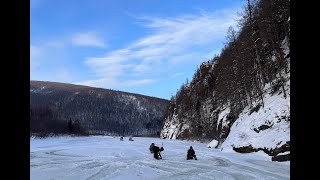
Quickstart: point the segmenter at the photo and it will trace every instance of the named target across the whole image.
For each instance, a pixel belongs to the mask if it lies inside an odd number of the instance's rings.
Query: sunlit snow
[[[191,141],[167,140],[156,138],[133,137],[134,141],[128,141],[128,137],[124,137],[124,141],[120,141],[119,137],[103,136],[92,136],[88,137],[61,137],[41,139],[30,138],[30,179],[34,180],[59,179],[73,179],[77,180],[102,179],[209,179],[290,179],[290,162],[273,162],[269,156],[261,152],[246,154],[241,154],[233,152],[225,152],[218,149],[208,148],[206,143],[195,142]],[[155,160],[149,150],[149,146],[153,141],[158,147],[163,145],[164,149],[162,153],[163,160]],[[187,149],[192,145],[199,160],[186,160]]]

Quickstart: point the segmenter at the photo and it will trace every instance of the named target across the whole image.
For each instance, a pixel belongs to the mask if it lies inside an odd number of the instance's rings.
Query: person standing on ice
[[[195,152],[192,146],[190,146],[189,150],[187,152],[187,160],[195,158],[193,159],[197,160],[195,153]]]

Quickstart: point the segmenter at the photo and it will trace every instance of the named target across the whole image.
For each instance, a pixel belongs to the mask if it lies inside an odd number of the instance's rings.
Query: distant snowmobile
[[[129,141],[134,141],[130,136]]]

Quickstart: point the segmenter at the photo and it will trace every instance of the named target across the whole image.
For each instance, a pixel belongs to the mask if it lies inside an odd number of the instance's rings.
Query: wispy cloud
[[[235,26],[238,18],[237,13],[240,9],[227,9],[222,11],[210,12],[201,11],[198,15],[184,15],[177,17],[164,18],[160,17],[148,17],[146,16],[138,18],[138,22],[153,33],[141,38],[126,47],[110,52],[106,56],[100,57],[89,57],[85,62],[96,75],[98,80],[92,80],[87,82],[95,82],[96,86],[101,86],[99,82],[103,83],[103,80],[112,78],[113,81],[120,82],[121,78],[129,79],[126,85],[141,85],[146,84],[140,82],[152,82],[152,80],[143,80],[132,83],[128,74],[136,74],[142,77],[147,74],[154,78],[163,69],[168,68],[168,65],[175,66],[188,61],[204,61],[212,51],[212,45],[216,43],[222,43],[226,34],[226,32],[229,26]]]
[[[112,77],[109,78],[103,78],[94,80],[90,80],[81,82],[76,82],[73,84],[79,84],[94,87],[100,87],[112,89],[114,88],[129,87],[139,86],[153,83],[156,81],[152,79],[145,79],[133,80],[119,81],[119,80]]]
[[[94,80],[89,80],[80,82],[76,82],[73,84],[87,85],[85,86],[97,87],[110,88],[110,89],[114,88],[118,86],[117,81],[117,80],[111,77],[112,78],[102,78]]]
[[[148,84],[152,83],[155,81],[151,79],[142,79],[140,80],[130,80],[122,82],[122,85],[126,87],[137,86]]]
[[[73,54],[69,52],[69,48],[73,45],[82,46],[106,47],[106,45],[103,41],[97,34],[92,31],[87,31],[90,33],[69,33],[65,35],[50,37],[36,41],[31,42],[30,47],[30,77],[39,80],[44,79],[56,81],[71,81],[75,77],[71,71],[70,64],[66,65],[67,63],[72,61]],[[43,66],[45,68],[39,68]],[[113,75],[115,71],[112,73]]]
[[[77,46],[90,46],[103,48],[107,46],[106,45],[102,37],[98,36],[96,33],[90,32],[86,32],[84,33],[77,33],[72,36],[72,43]]]
[[[30,78],[36,80],[65,81],[71,81],[73,76],[70,70],[67,66],[68,62],[70,62],[70,57],[66,48],[64,42],[56,41],[44,41],[46,42],[30,44]]]
[[[39,47],[34,45],[30,45],[30,65],[31,71],[39,67],[41,63],[40,60],[41,62],[41,57],[43,54],[43,50]]]

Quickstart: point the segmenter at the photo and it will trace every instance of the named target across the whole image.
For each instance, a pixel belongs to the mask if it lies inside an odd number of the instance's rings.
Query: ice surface
[[[134,141],[128,141],[128,137],[124,137],[124,141],[120,141],[119,137],[103,136],[92,136],[88,137],[61,137],[42,139],[30,139],[30,179],[34,180],[59,179],[77,180],[96,179],[198,179],[290,179],[290,162],[272,162],[270,157],[265,154],[260,152],[247,154],[241,154],[233,152],[225,152],[218,149],[207,148],[207,143],[203,143],[190,141],[170,140],[165,140],[157,138],[152,138],[134,137]],[[162,153],[163,160],[155,160],[149,150],[149,146],[153,141],[158,147],[163,145],[164,149]],[[195,150],[198,160],[186,160],[187,149],[192,145]]]

